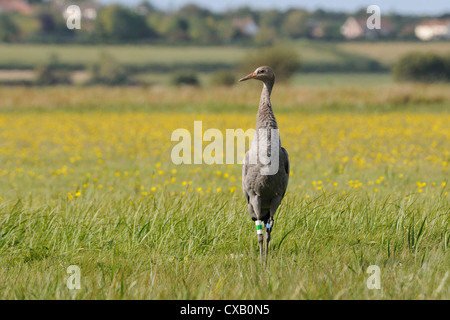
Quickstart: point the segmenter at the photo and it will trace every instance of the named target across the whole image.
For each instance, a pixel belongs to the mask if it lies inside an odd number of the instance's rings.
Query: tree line
[[[31,1],[35,9],[30,17],[17,14],[0,14],[0,42],[61,42],[66,41],[82,43],[120,43],[124,42],[194,44],[225,44],[270,45],[279,40],[293,40],[305,38],[337,41],[345,39],[341,33],[341,27],[349,16],[360,18],[368,18],[365,8],[353,13],[327,11],[322,9],[311,11],[301,9],[277,10],[256,10],[244,7],[218,13],[193,4],[189,4],[170,12],[159,10],[147,0],[134,7],[129,7],[116,4],[98,7],[95,18],[91,19],[83,17],[81,30],[69,30],[62,12],[56,9],[52,1],[35,0]],[[386,39],[415,39],[413,26],[426,17],[392,14],[384,14],[384,18],[390,21],[394,31],[382,37]],[[87,5],[93,2],[75,1],[70,2]]]

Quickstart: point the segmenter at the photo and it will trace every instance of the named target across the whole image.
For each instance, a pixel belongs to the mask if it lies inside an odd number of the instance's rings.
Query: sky
[[[382,15],[384,11],[388,13],[394,12],[406,14],[427,15],[440,15],[446,13],[450,13],[450,0],[430,0],[426,1],[422,0],[356,0],[280,0],[276,1],[264,0],[229,0],[225,1],[209,0],[149,0],[155,7],[166,10],[175,10],[184,5],[190,3],[194,3],[202,7],[207,8],[213,11],[223,11],[230,9],[246,6],[256,9],[274,9],[285,10],[291,8],[304,8],[310,10],[321,8],[336,11],[352,12],[373,4],[380,6]],[[104,4],[113,3],[121,3],[127,5],[135,5],[143,1],[141,0],[98,0]]]

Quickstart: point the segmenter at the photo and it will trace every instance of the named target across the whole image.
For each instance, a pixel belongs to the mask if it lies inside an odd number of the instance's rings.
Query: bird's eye
[[[260,70],[259,73],[264,73],[264,70]]]

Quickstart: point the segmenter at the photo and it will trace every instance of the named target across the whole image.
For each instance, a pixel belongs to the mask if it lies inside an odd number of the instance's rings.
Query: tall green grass
[[[173,168],[152,148],[149,132],[135,126],[143,121],[150,128],[161,128],[161,112],[178,113],[190,126],[192,118],[208,118],[208,126],[216,125],[215,119],[231,119],[232,123],[254,118],[260,89],[225,88],[205,89],[179,88],[83,88],[67,87],[32,89],[28,88],[0,88],[0,121],[2,138],[0,147],[0,299],[450,299],[450,293],[450,209],[448,191],[449,176],[445,144],[448,133],[444,125],[450,103],[449,92],[446,85],[396,85],[389,86],[276,86],[273,101],[280,125],[292,123],[282,136],[290,153],[292,174],[288,191],[275,218],[268,265],[261,267],[255,230],[239,187],[240,166],[176,166],[176,183],[170,183]],[[365,127],[381,113],[386,121],[395,116],[410,130],[409,116],[419,117],[432,112],[434,121],[419,120],[419,135],[405,135],[404,142],[394,135],[402,129],[382,127],[383,131],[354,138],[358,145],[352,145],[351,135],[359,133],[347,128],[343,133],[343,143],[336,151],[349,150],[349,162],[327,156],[327,144],[322,145],[323,138],[336,137],[344,128],[343,115],[352,125]],[[369,167],[357,168],[351,157],[354,147],[376,151],[386,143],[401,151],[413,150],[410,163],[403,164],[403,155],[394,152],[402,168],[401,173],[391,169],[389,159]],[[81,290],[69,290],[67,267],[77,265],[81,271]],[[367,288],[368,268],[376,264],[381,270],[381,290]],[[325,116],[311,141],[301,141],[308,133],[296,128],[309,128],[304,121]],[[111,135],[81,120],[111,121],[118,124]],[[364,181],[364,187],[350,187],[349,179]],[[216,179],[223,191],[206,190]],[[169,137],[163,130],[158,138],[170,147]],[[33,142],[41,135],[49,139],[38,146]],[[68,164],[67,175],[60,171],[64,164]],[[314,184],[318,179],[324,180],[321,188]],[[193,181],[193,185],[183,185],[182,180]],[[158,174],[157,161],[164,174]],[[204,187],[200,192],[188,188]],[[386,181],[376,182],[382,174]],[[135,110],[146,112],[133,116]],[[81,135],[84,145],[78,145]],[[391,113],[392,108],[403,112]],[[139,176],[130,173],[140,170]]]
[[[375,198],[353,195],[324,194],[305,200],[290,193],[284,201],[276,218],[268,266],[262,267],[259,262],[257,243],[253,225],[248,216],[242,197],[217,195],[191,197],[183,199],[170,197],[162,193],[156,198],[132,204],[126,199],[88,199],[72,202],[62,200],[53,205],[34,206],[30,200],[0,206],[0,272],[2,279],[0,294],[1,299],[249,299],[448,299],[450,292],[448,284],[449,260],[448,201],[443,199],[406,201],[385,195]],[[371,265],[378,265],[381,270],[381,290],[368,290],[366,283],[368,277],[367,268]],[[69,265],[77,265],[81,270],[81,290],[69,290],[66,285]]]

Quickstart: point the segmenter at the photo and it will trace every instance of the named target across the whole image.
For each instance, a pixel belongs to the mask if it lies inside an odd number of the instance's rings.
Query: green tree
[[[266,10],[268,11],[264,11],[260,12],[259,17],[259,26],[262,28],[272,29],[278,31],[279,27],[282,23],[283,19],[283,14],[280,12],[276,10]]]
[[[217,32],[212,21],[210,17],[206,18],[196,17],[192,17],[194,18],[190,18],[189,25],[189,38],[198,43],[207,44],[218,42],[218,37]]]
[[[205,17],[211,14],[210,13],[207,9],[205,9],[200,7],[194,4],[187,4],[179,9],[178,13],[180,16],[187,17]]]
[[[291,38],[295,38],[306,37],[308,34],[308,18],[309,20],[308,12],[303,10],[293,10],[288,13],[285,21],[282,28],[284,34]]]
[[[273,28],[263,26],[262,28],[261,26],[258,32],[254,38],[254,42],[259,45],[267,46],[268,45],[273,45],[276,41],[278,39],[278,35],[275,29]]]
[[[168,19],[167,26],[165,32],[165,34],[168,38],[169,40],[174,41],[186,41],[190,39],[189,34],[189,21],[185,18],[181,17],[177,15],[173,15]]]
[[[19,28],[8,15],[4,14],[0,14],[0,42],[11,42],[16,41],[19,37],[20,33],[20,29]]]
[[[300,69],[301,65],[300,57],[294,48],[286,46],[275,46],[270,48],[258,49],[247,54],[241,63],[241,71],[243,73],[255,70],[257,67],[265,65],[271,67],[275,73],[277,81],[286,81],[291,78],[292,75]]]
[[[151,38],[156,36],[155,32],[147,25],[146,18],[138,14],[131,10],[118,5],[112,5],[101,10],[96,21],[96,30],[97,34],[100,38],[124,41],[135,40],[145,38]]]
[[[323,35],[323,39],[328,40],[343,40],[343,36],[341,32],[340,33],[340,28],[342,24],[342,22],[338,20],[339,21],[331,20],[327,20],[329,21],[324,21],[322,24]]]

